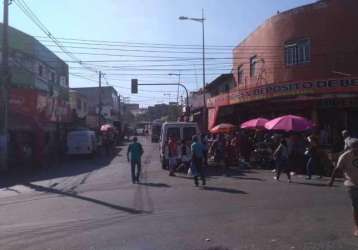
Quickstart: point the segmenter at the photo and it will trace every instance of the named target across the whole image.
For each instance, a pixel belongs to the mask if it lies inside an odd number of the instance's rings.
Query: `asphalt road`
[[[252,170],[232,171],[230,177],[223,176],[219,170],[211,170],[206,188],[194,186],[193,180],[183,174],[176,177],[169,177],[167,173],[160,168],[158,153],[158,144],[153,144],[148,140],[141,138],[144,147],[142,184],[131,184],[129,165],[125,158],[126,149],[125,145],[113,158],[100,157],[93,159],[74,159],[59,168],[54,168],[42,171],[31,178],[25,178],[21,183],[0,189],[0,249],[143,249],[147,250],[206,249],[220,246],[224,249],[274,249],[305,249],[309,250],[324,249],[334,250],[345,249],[358,249],[358,240],[351,236],[352,223],[350,203],[342,183],[338,182],[336,187],[330,188],[324,186],[328,179],[322,180],[305,181],[303,177],[295,176],[293,184],[288,184],[284,175],[281,182],[275,182],[270,171]]]

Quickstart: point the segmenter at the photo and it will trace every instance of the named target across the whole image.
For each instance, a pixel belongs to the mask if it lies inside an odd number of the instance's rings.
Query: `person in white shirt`
[[[349,195],[352,201],[354,225],[354,230],[353,232],[354,236],[358,237],[358,139],[353,138],[349,140],[348,148],[349,147],[348,151],[345,152],[339,157],[336,168],[333,170],[332,174],[331,179],[328,185],[331,186],[333,185],[335,177],[337,170],[342,170],[346,179],[344,183],[348,190]]]
[[[342,131],[342,136],[344,140],[344,151],[348,150],[349,148],[349,143],[352,138],[351,137],[349,131],[345,130]]]

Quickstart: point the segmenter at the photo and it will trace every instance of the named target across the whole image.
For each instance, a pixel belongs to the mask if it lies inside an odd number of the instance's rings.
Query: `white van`
[[[96,135],[94,131],[88,130],[80,130],[76,131],[72,131],[67,134],[67,154],[70,155],[91,155],[95,154],[97,150],[97,146]]]
[[[171,136],[175,137],[177,142],[181,142],[182,140],[191,141],[193,136],[194,135],[198,135],[200,132],[197,123],[191,122],[165,122],[162,126],[161,130],[160,139],[160,157],[162,168],[165,169],[168,164],[168,151],[167,144],[169,137],[170,136]]]

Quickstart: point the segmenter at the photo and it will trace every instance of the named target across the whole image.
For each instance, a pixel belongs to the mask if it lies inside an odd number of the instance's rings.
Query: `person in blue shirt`
[[[139,183],[140,174],[141,170],[141,157],[144,151],[143,150],[142,145],[138,142],[137,141],[137,137],[134,137],[133,139],[133,143],[132,143],[128,146],[127,157],[129,163],[130,161],[131,165],[131,171],[132,183]]]
[[[205,176],[203,164],[204,160],[204,156],[205,150],[203,144],[199,142],[198,137],[199,136],[193,136],[191,148],[192,154],[192,167],[196,170],[191,172],[194,174],[194,181],[196,186],[200,185],[199,184],[198,177],[200,176],[202,181],[202,185],[205,186],[206,185],[206,181]]]

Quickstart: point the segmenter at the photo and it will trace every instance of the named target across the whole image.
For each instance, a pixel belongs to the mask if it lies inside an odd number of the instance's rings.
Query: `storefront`
[[[68,103],[58,97],[51,97],[45,94],[35,90],[25,89],[12,89],[10,95],[10,100],[9,125],[9,163],[11,167],[16,167],[29,169],[30,166],[35,167],[45,164],[47,159],[50,154],[56,151],[61,143],[61,137],[64,136],[67,125],[70,121],[70,109]]]
[[[269,119],[283,115],[289,114],[300,115],[312,120],[316,124],[318,129],[326,131],[328,135],[326,140],[328,144],[332,144],[343,129],[348,129],[354,135],[358,136],[358,78],[340,78],[333,79],[287,83],[271,84],[240,91],[236,90],[227,95],[217,96],[208,100],[209,112],[209,129],[221,122],[229,122],[237,125],[251,118],[264,117]]]

